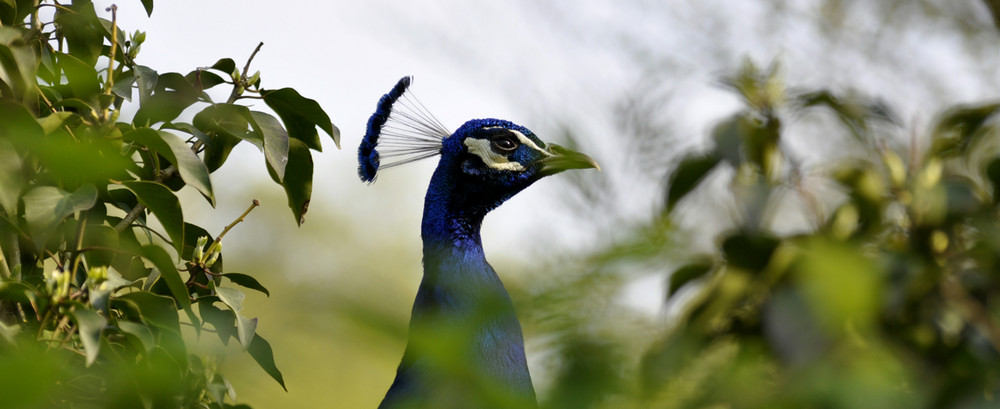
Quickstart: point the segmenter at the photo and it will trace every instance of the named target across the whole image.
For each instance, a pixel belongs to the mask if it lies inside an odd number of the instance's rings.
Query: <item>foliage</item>
[[[255,207],[257,202],[216,237],[186,220],[176,192],[186,186],[200,193],[209,204],[215,205],[215,191],[210,174],[224,165],[234,147],[245,140],[262,150],[269,175],[285,189],[292,214],[301,225],[311,196],[312,150],[321,150],[317,127],[339,144],[339,132],[319,105],[290,88],[262,89],[260,75],[249,70],[256,49],[242,70],[228,57],[188,73],[162,73],[141,64],[138,56],[146,33],[126,33],[118,26],[114,8],[101,12],[89,1],[58,2],[11,0],[0,2],[0,390],[6,407],[201,407],[210,408],[239,407],[233,387],[217,369],[211,357],[192,353],[193,337],[217,336],[222,345],[234,338],[268,375],[285,387],[268,341],[256,332],[257,320],[242,315],[243,288],[268,292],[253,276],[223,270],[222,237]],[[239,104],[247,99],[261,99],[277,116]],[[215,101],[208,92],[219,86],[232,87],[224,101]],[[153,0],[141,0],[148,14],[152,12]],[[135,112],[130,121],[123,118],[125,112]]]
[[[638,229],[631,242],[606,249],[592,256],[579,282],[613,274],[625,266],[675,264],[665,290],[670,323],[653,329],[637,360],[635,389],[623,387],[628,366],[618,359],[630,344],[622,338],[576,330],[559,342],[562,360],[549,407],[781,408],[818,407],[831,408],[995,407],[1000,391],[1000,218],[1000,133],[997,102],[958,106],[943,111],[930,126],[926,142],[904,130],[887,106],[872,98],[824,90],[787,89],[776,66],[761,68],[748,61],[724,83],[743,99],[745,107],[714,128],[709,149],[684,155],[667,177],[662,214]],[[694,232],[681,228],[689,216],[724,222],[710,253],[692,253],[685,236],[705,233],[705,225],[695,223]],[[839,149],[807,163],[790,147],[789,136],[804,137],[803,130]],[[731,213],[698,214],[698,200],[725,201]],[[816,118],[827,121],[791,133],[789,123]],[[582,369],[611,382],[580,384]],[[592,396],[586,406],[575,400],[584,394]],[[535,298],[541,309],[551,305],[543,298]]]

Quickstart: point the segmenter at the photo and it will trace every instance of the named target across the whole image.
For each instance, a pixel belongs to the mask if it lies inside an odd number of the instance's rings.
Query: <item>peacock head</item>
[[[478,196],[490,203],[498,204],[543,177],[571,169],[599,168],[595,160],[584,154],[553,144],[547,144],[526,128],[506,120],[494,119],[476,119],[468,121],[452,134],[408,91],[412,78],[404,76],[392,90],[381,98],[375,112],[369,120],[366,134],[359,148],[359,174],[362,180],[370,183],[374,181],[378,170],[440,155],[441,159],[434,178],[446,179],[450,193],[462,193]]]
[[[442,163],[453,162],[465,180],[488,189],[511,191],[518,191],[543,177],[571,169],[590,168],[598,168],[597,163],[589,156],[552,144],[547,144],[539,139],[533,132],[524,127],[505,120],[493,119],[475,119],[467,122],[449,137],[443,139],[441,151]]]

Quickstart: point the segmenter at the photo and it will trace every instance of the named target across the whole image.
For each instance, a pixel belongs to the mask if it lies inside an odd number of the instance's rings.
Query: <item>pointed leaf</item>
[[[193,152],[187,144],[176,135],[168,132],[160,131],[149,128],[140,128],[123,135],[124,140],[136,142],[145,146],[169,160],[177,169],[182,179],[200,192],[208,199],[214,207],[215,200],[208,169],[198,156]]]
[[[222,275],[234,283],[241,286],[259,291],[269,296],[269,291],[262,285],[253,277],[245,274],[235,273],[227,273]]]
[[[93,310],[87,308],[81,304],[76,304],[76,308],[70,312],[76,322],[78,327],[78,332],[83,345],[86,358],[86,365],[89,366],[95,361],[100,349],[100,334],[106,324],[106,319],[98,314]]]
[[[222,287],[216,287],[216,293],[221,301],[231,308],[236,317],[236,324],[239,341],[244,348],[248,348],[254,337],[257,324],[257,318],[249,319],[243,317],[241,313],[243,300],[245,299],[245,294],[237,289]]]
[[[147,17],[150,17],[153,10],[153,0],[141,0],[142,3],[145,10],[147,14]]]
[[[112,87],[112,92],[116,95],[128,101],[132,101],[132,91],[137,79],[135,75],[135,71],[127,71],[114,78],[114,83]]]
[[[308,147],[298,140],[290,139],[289,160],[284,181],[280,182],[285,190],[289,205],[298,224],[304,223],[304,215],[308,210],[311,194],[313,171],[313,161]],[[269,170],[272,178],[278,181],[274,174]]]
[[[238,313],[237,312],[236,317],[238,338],[244,349],[248,348],[254,339],[257,325],[257,318],[247,318]]]
[[[148,67],[140,65],[135,65],[134,74],[139,92],[140,103],[143,103],[151,96],[157,85],[159,76],[156,71]]]
[[[224,58],[219,60],[214,64],[210,68],[220,71],[228,75],[232,74],[236,69],[236,65],[233,59],[228,58]]]
[[[285,385],[282,374],[275,364],[272,349],[269,343],[262,337],[258,335],[254,339],[247,351],[264,371],[282,386],[287,393],[287,388]]]
[[[123,332],[131,335],[138,339],[144,350],[148,353],[152,351],[156,346],[156,342],[152,331],[145,325],[131,321],[119,320],[117,323],[118,328]]]
[[[201,91],[209,89],[226,82],[222,77],[215,73],[204,69],[198,69],[191,72],[185,77],[190,83],[195,85],[196,89]]]
[[[172,91],[164,90],[153,93],[142,102],[134,117],[132,123],[136,126],[149,126],[156,123],[173,121],[186,109],[197,101],[197,97],[185,91]]]
[[[69,49],[69,53],[89,67],[94,67],[102,54],[104,39],[104,30],[99,18],[97,17],[94,5],[89,1],[79,1],[68,4],[63,8],[58,9],[55,14],[55,23],[60,28],[60,33],[65,39]]]
[[[243,106],[231,104],[215,104],[207,107],[194,116],[192,124],[198,129],[214,138],[217,134],[223,134],[253,143],[259,149],[263,150],[263,139],[255,132],[248,132],[251,115],[249,109]]]
[[[135,291],[124,295],[116,296],[112,301],[112,306],[123,302],[129,304],[139,313],[139,317],[147,323],[161,329],[170,331],[176,334],[180,335],[180,328],[179,317],[177,311],[176,304],[173,298],[157,295],[147,291]],[[123,308],[119,305],[114,308]]]
[[[144,181],[125,181],[121,183],[136,195],[140,203],[146,206],[158,219],[178,252],[182,251],[184,240],[184,221],[180,202],[174,193],[167,187],[159,183]]]
[[[84,185],[71,194],[50,186],[37,187],[28,192],[23,198],[25,209],[25,217],[31,231],[36,247],[40,251],[44,246],[48,238],[65,218],[77,212],[89,209],[96,203],[97,191],[93,185]]]
[[[21,192],[23,183],[23,178],[21,173],[22,163],[20,156],[8,139],[0,139],[0,210],[2,210],[8,215],[16,215],[18,212],[18,203],[21,196]]]
[[[295,90],[291,88],[284,88],[276,90],[270,90],[262,92],[265,103],[278,114],[287,128],[290,136],[303,142],[312,149],[321,151],[321,147],[316,129],[318,127],[328,134],[334,141],[339,150],[340,146],[340,132],[332,123],[329,117],[316,101],[302,96]]]
[[[769,234],[756,234],[736,233],[724,239],[721,247],[725,256],[728,265],[754,272],[761,272],[770,262],[772,256],[781,243],[779,239]]]
[[[67,84],[72,92],[72,96],[90,102],[90,98],[101,92],[101,83],[97,72],[93,66],[73,56],[66,54],[57,53],[58,61],[66,77]]]
[[[262,138],[264,152],[267,163],[275,173],[279,181],[283,181],[289,157],[289,136],[278,120],[269,114],[257,111],[250,111],[250,116],[248,119],[255,132]]]
[[[669,182],[669,186],[666,198],[666,209],[668,213],[673,210],[677,202],[691,192],[720,161],[720,157],[713,155],[708,156],[690,156],[684,159],[676,168],[670,178]]]
[[[235,323],[236,314],[232,311],[228,309],[220,309],[213,304],[219,299],[216,297],[201,297],[198,301],[199,312],[203,322],[212,324],[215,329],[217,334],[224,345],[228,345],[229,337],[237,337],[237,329]]]
[[[934,139],[929,153],[936,156],[952,156],[965,153],[975,142],[980,135],[980,131],[985,128],[991,119],[1000,112],[1000,102],[981,105],[967,106],[958,106],[950,109],[940,115],[934,129]]]
[[[680,288],[689,282],[703,276],[711,271],[713,267],[711,263],[696,263],[687,265],[675,271],[670,275],[669,286],[667,293],[668,296],[675,294]]]
[[[193,324],[196,330],[200,329],[199,321],[191,308],[191,302],[188,290],[170,256],[163,248],[153,245],[147,245],[142,247],[142,256],[154,264],[160,272],[160,277],[163,279],[180,308],[184,310]]]
[[[1000,157],[995,157],[986,163],[985,176],[990,183],[993,189],[992,191],[994,204],[1000,204]]]

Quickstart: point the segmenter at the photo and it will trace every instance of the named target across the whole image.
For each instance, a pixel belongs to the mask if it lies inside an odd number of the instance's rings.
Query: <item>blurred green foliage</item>
[[[525,269],[546,269],[549,275],[530,275],[530,286],[504,274],[524,325],[543,408],[715,408],[996,407],[1000,386],[1000,226],[997,221],[1000,150],[996,101],[945,108],[925,131],[908,130],[879,99],[828,89],[804,90],[785,84],[778,68],[746,63],[723,83],[743,100],[743,107],[712,129],[709,147],[678,157],[665,177],[660,212],[592,253]],[[319,247],[351,233],[361,243],[343,247],[380,246],[340,266],[359,278],[327,287],[277,278],[265,288],[255,276],[230,272],[286,268],[262,252],[222,260],[220,239],[183,216],[190,213],[176,193],[185,186],[214,204],[213,173],[224,165],[236,144],[246,141],[260,148],[270,175],[281,185],[295,221],[300,224],[311,196],[312,150],[320,150],[320,130],[338,140],[338,132],[317,103],[290,89],[262,90],[259,76],[228,58],[189,73],[161,73],[136,61],[146,33],[125,33],[90,2],[0,1],[0,406],[18,408],[65,407],[241,407],[233,396],[264,406],[373,407],[387,388],[405,341],[406,317],[386,305],[410,302],[408,290],[384,297],[390,277],[375,271],[401,268],[383,254],[403,251],[393,242],[331,227],[336,219],[314,232]],[[663,292],[666,317],[648,318],[616,302],[632,271],[670,271]],[[808,131],[834,141],[821,163],[803,165],[789,149],[790,127],[814,117],[824,119]],[[689,252],[690,231],[681,226],[698,208],[726,226],[708,252]],[[262,98],[274,115],[239,104],[247,98]],[[129,103],[137,112],[127,123],[117,117]],[[206,93],[225,88],[224,103]],[[700,204],[707,200],[723,202],[725,210]],[[272,343],[259,336],[255,314]],[[416,254],[409,268],[417,278]],[[278,394],[287,382],[293,394]],[[227,356],[221,364],[211,349]],[[802,221],[789,230],[787,219]]]
[[[778,66],[761,67],[748,61],[722,83],[743,99],[743,108],[714,127],[708,149],[686,153],[668,174],[661,213],[610,246],[598,250],[559,279],[520,294],[521,304],[533,306],[527,315],[528,333],[551,335],[548,346],[557,353],[554,383],[545,406],[556,408],[607,407],[708,408],[846,408],[997,407],[1000,396],[1000,223],[996,206],[1000,191],[1000,105],[993,102],[952,107],[939,114],[929,129],[925,148],[897,136],[906,134],[888,106],[873,98],[827,90],[803,90],[785,86]],[[606,296],[599,286],[622,287],[630,268],[660,269],[674,264],[665,289],[666,321],[635,319],[635,313],[591,305]],[[806,167],[789,150],[787,124],[815,116],[831,119],[810,131],[844,139],[830,145],[844,149]],[[689,253],[688,235],[705,233],[679,227],[692,215],[726,223],[709,252]],[[694,204],[714,199],[727,203],[720,215]],[[572,302],[559,292],[577,292]],[[789,229],[788,219],[803,221]],[[555,319],[572,321],[552,326]]]
[[[238,408],[234,387],[220,371],[213,355],[199,353],[192,343],[210,337],[225,346],[233,338],[264,372],[284,388],[284,376],[276,365],[270,343],[256,331],[258,321],[242,313],[246,289],[270,293],[255,277],[223,270],[222,238],[255,207],[257,202],[216,236],[186,220],[177,191],[188,186],[214,207],[215,194],[210,174],[224,165],[234,146],[245,140],[263,151],[268,172],[285,191],[294,220],[301,225],[311,196],[312,150],[320,151],[319,129],[339,143],[339,132],[319,105],[290,88],[273,90],[261,88],[260,74],[248,71],[256,49],[241,71],[230,58],[186,74],[158,72],[137,62],[145,32],[125,33],[118,25],[115,7],[99,12],[91,2],[10,1],[0,2],[0,394],[3,408],[118,408],[165,407]],[[259,98],[278,115],[252,110],[240,101]],[[220,85],[231,87],[224,101],[214,101],[208,90]],[[126,103],[136,111],[130,122],[118,118]],[[154,1],[142,0],[143,7],[151,14]],[[196,111],[190,124],[181,114]]]

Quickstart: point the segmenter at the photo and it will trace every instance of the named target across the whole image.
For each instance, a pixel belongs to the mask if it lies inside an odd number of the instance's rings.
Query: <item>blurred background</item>
[[[287,393],[239,351],[220,351],[221,363],[243,400],[257,407],[375,407],[391,382],[404,347],[410,307],[421,275],[419,225],[424,191],[435,163],[428,161],[388,170],[370,187],[356,178],[356,149],[377,99],[405,74],[415,76],[414,94],[452,130],[470,118],[501,117],[527,126],[544,140],[572,145],[596,158],[604,171],[567,174],[543,180],[492,213],[484,223],[484,248],[513,296],[525,330],[533,379],[542,401],[567,391],[559,385],[579,372],[623,395],[633,388],[643,354],[679,321],[664,299],[669,275],[692,254],[711,251],[718,233],[733,227],[726,205],[711,196],[721,183],[665,222],[662,214],[667,178],[681,156],[709,147],[712,128],[744,106],[739,96],[721,84],[749,58],[764,67],[775,62],[787,88],[818,89],[876,97],[891,109],[898,125],[890,134],[901,141],[921,141],[942,108],[996,98],[1000,83],[997,33],[987,3],[977,0],[745,0],[655,1],[627,0],[466,2],[462,1],[228,1],[159,0],[150,19],[138,1],[117,1],[120,27],[149,33],[137,63],[183,73],[230,56],[241,66],[259,41],[265,44],[253,61],[265,88],[293,87],[320,103],[343,134],[341,151],[327,141],[316,162],[313,196],[303,227],[296,227],[280,187],[270,182],[258,155],[238,155],[213,176],[219,206],[212,210],[191,191],[184,205],[192,222],[217,232],[238,216],[255,197],[263,202],[226,240],[227,271],[252,274],[271,290],[270,298],[250,293],[244,315],[260,317],[258,331],[270,340],[289,389]],[[787,128],[782,147],[806,167],[851,155],[851,147],[831,133],[817,132],[829,118],[806,118]],[[805,229],[800,211],[778,215],[774,229],[789,232]]]

